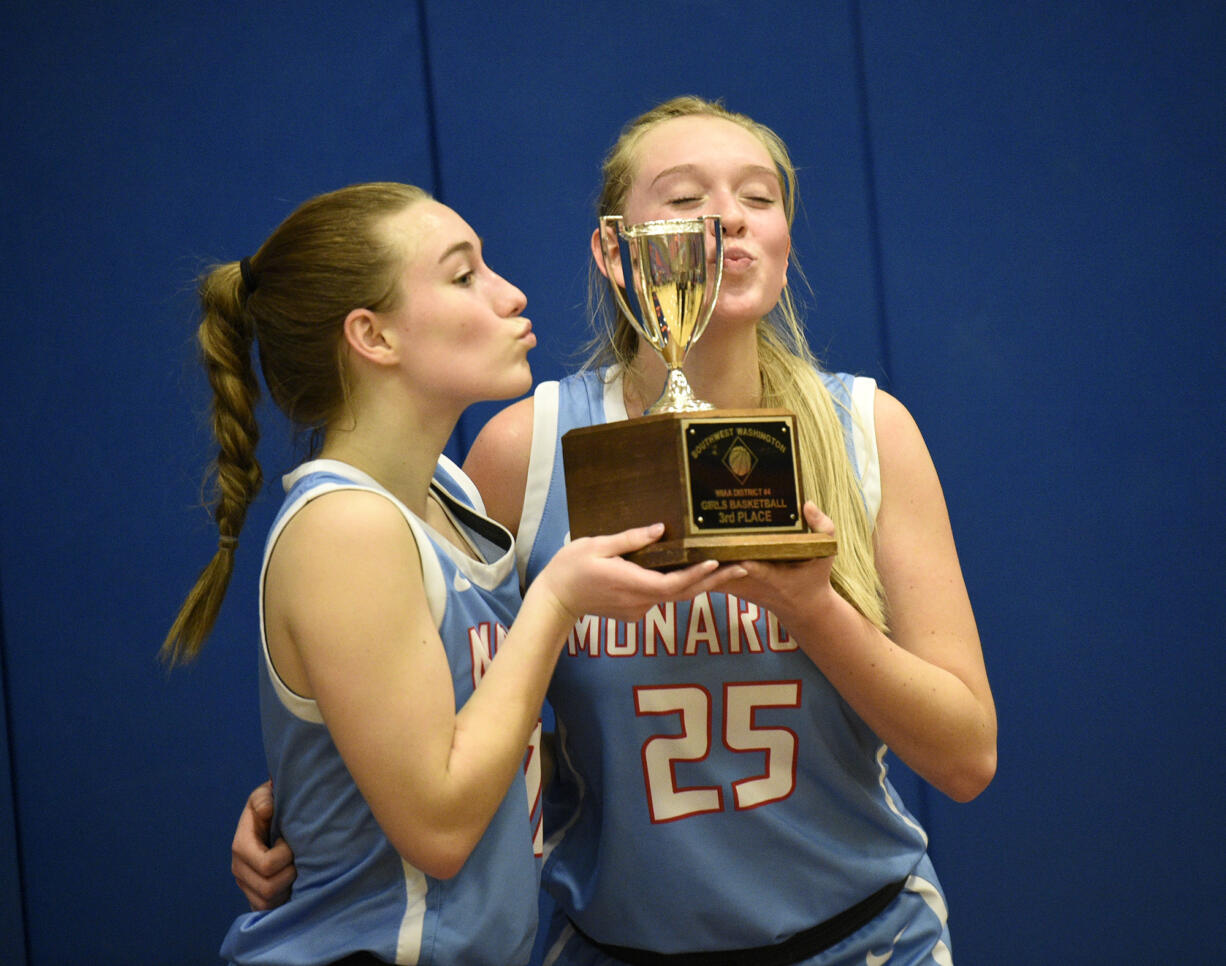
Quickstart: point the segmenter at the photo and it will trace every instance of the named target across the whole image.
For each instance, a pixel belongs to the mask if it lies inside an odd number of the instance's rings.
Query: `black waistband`
[[[576,931],[600,951],[630,966],[789,966],[820,953],[845,939],[874,919],[893,901],[906,883],[904,879],[889,884],[862,901],[827,920],[771,946],[734,950],[667,954],[597,942],[576,927]]]

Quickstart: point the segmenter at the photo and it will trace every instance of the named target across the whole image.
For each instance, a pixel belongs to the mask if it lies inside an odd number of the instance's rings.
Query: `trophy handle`
[[[622,286],[618,285],[613,276],[613,269],[607,229],[610,229],[615,244],[619,244],[619,256],[621,252],[619,240],[624,221],[622,215],[605,215],[600,218],[601,228],[600,232],[601,252],[605,270],[606,279],[619,309],[636,331],[641,328],[623,293]],[[621,267],[624,281],[632,267],[623,261]]]
[[[698,342],[704,332],[712,316],[722,281],[723,261],[723,247],[722,222],[719,215],[703,215],[702,220],[713,229],[714,247],[714,280],[709,279],[704,294],[704,307],[701,315],[701,319],[689,344],[690,348]]]

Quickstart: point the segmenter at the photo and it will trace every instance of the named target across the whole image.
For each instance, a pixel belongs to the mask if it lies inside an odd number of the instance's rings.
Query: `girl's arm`
[[[478,436],[464,465],[464,470],[476,483],[483,496],[488,514],[515,534],[518,528],[526,482],[533,423],[533,399],[529,397],[499,412]],[[232,843],[232,870],[238,885],[254,910],[271,908],[284,902],[295,874],[292,852],[282,839],[271,848],[266,842],[271,814],[260,821],[260,812],[253,811],[252,803],[258,796],[271,812],[268,782],[253,792],[240,816]]]
[[[417,545],[400,511],[383,496],[362,491],[341,491],[318,497],[298,512],[284,529],[270,560],[265,596],[269,646],[279,673],[293,690],[314,699],[344,761],[385,834],[407,862],[441,879],[457,873],[485,830],[522,763],[561,646],[578,617],[588,612],[635,621],[658,601],[692,596],[744,571],[707,563],[664,575],[629,564],[619,556],[659,538],[660,527],[640,528],[615,535],[575,541],[562,550],[529,589],[520,611],[472,696],[456,711],[451,669],[427,605]]]
[[[879,390],[876,399],[876,420],[882,484],[882,503],[876,525],[876,559],[886,592],[890,634],[883,635],[830,587],[830,559],[789,565],[747,563],[748,578],[724,588],[770,608],[845,699],[885,743],[918,774],[955,800],[970,801],[988,785],[995,773],[997,721],[976,625],[960,568],[943,494],[933,463],[916,424],[901,403]],[[833,525],[811,505],[805,509],[811,525],[833,532]]]

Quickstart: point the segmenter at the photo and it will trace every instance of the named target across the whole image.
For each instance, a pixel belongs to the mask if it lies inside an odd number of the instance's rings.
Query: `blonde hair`
[[[219,547],[188,594],[159,652],[170,665],[195,658],[212,630],[233,571],[234,551],[248,510],[261,488],[263,475],[255,454],[260,432],[254,414],[260,391],[252,359],[252,345],[257,345],[263,378],[276,405],[298,429],[319,430],[342,411],[348,396],[342,349],[342,324],[354,307],[388,312],[399,304],[403,244],[381,229],[387,218],[430,196],[420,188],[396,183],[371,183],[348,187],[315,197],[297,208],[249,259],[212,266],[197,281],[201,310],[197,339],[213,395],[210,420],[219,451],[207,479],[213,481],[212,511],[219,530]]]
[[[756,327],[762,406],[787,408],[796,415],[798,435],[803,442],[798,455],[804,493],[835,521],[840,550],[833,563],[832,582],[837,591],[883,632],[887,626],[884,590],[876,568],[872,528],[836,408],[839,404],[819,377],[820,365],[809,347],[798,309],[789,286],[785,284],[779,301]],[[621,213],[637,171],[637,149],[645,133],[671,119],[692,116],[713,117],[737,124],[761,141],[779,172],[788,227],[793,224],[796,202],[796,172],[784,142],[774,131],[742,114],[731,112],[720,102],[687,95],[669,100],[626,124],[602,166],[602,187],[597,203],[597,216]],[[588,347],[587,368],[619,362],[628,375],[640,341],[636,331],[610,304],[605,278],[593,262],[589,267],[589,303],[598,330]],[[799,273],[793,253],[790,268]]]

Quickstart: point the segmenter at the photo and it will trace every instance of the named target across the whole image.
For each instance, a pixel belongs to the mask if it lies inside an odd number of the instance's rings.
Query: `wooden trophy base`
[[[795,416],[786,410],[748,409],[659,414],[569,431],[562,438],[571,538],[615,532],[660,521],[666,527],[659,541],[626,557],[642,566],[664,570],[706,560],[799,560],[836,554],[836,538],[805,528],[795,453]]]

